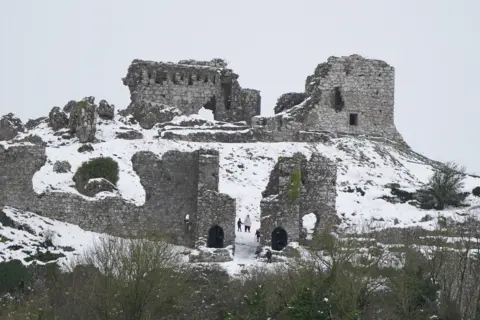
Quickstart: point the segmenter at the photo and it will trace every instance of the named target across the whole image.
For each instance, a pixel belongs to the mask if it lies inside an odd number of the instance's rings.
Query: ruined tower
[[[297,105],[277,106],[278,115],[268,118],[254,117],[254,126],[281,132],[286,139],[289,133],[301,131],[323,131],[341,134],[350,134],[375,136],[403,142],[403,138],[397,130],[394,123],[394,68],[383,61],[379,60],[367,59],[357,54],[345,57],[331,57],[324,63],[318,65],[313,74],[307,77],[304,93],[293,93],[287,94],[296,97],[304,97],[302,101],[297,101]],[[279,103],[285,100],[290,103],[291,99],[279,99]]]
[[[262,194],[261,207],[261,219],[262,245],[269,245],[275,250],[281,250],[290,242],[298,242],[306,239],[305,228],[303,224],[303,216],[313,214],[317,218],[313,231],[318,233],[326,226],[330,224],[336,212],[336,166],[334,162],[318,154],[313,154],[309,160],[303,155],[298,153],[290,157],[280,157],[271,173],[269,182],[265,190]]]

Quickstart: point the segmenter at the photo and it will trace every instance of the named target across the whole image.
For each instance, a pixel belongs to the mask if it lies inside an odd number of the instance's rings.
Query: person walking
[[[259,259],[262,252],[262,246],[257,246],[255,253],[255,259]]]
[[[259,229],[257,229],[255,234],[257,242],[259,242],[260,237],[260,233]]]
[[[248,214],[247,216],[244,223],[245,228],[245,232],[250,232],[251,222],[250,217]]]
[[[268,248],[267,251],[265,255],[266,259],[267,257],[267,262],[270,263],[272,262],[272,253]]]
[[[237,222],[237,228],[238,226],[237,231],[241,231],[240,232],[243,230],[241,228],[242,222],[240,217]]]

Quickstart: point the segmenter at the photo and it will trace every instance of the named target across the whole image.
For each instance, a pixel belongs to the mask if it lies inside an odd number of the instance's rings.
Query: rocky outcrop
[[[275,114],[288,110],[297,105],[303,102],[307,97],[305,93],[298,93],[292,92],[290,93],[286,93],[280,96],[277,101],[276,105],[274,109]]]
[[[42,146],[46,146],[48,144],[44,141],[43,141],[41,137],[37,135],[29,135],[25,137],[22,139],[18,141],[21,142],[28,142],[33,144]]]
[[[94,149],[92,145],[90,144],[85,144],[83,145],[76,150],[81,153],[90,152],[94,151]]]
[[[99,105],[97,111],[100,118],[106,120],[110,120],[114,118],[115,108],[116,107],[112,104],[111,106],[106,100],[101,100],[99,103]]]
[[[20,132],[24,132],[24,127],[20,119],[15,117],[12,113],[3,116],[0,120],[0,141],[3,141],[12,139]]]
[[[71,168],[71,166],[69,162],[67,161],[56,161],[53,166],[53,171],[57,173],[65,173],[70,172]]]
[[[147,129],[151,129],[155,124],[159,123],[168,122],[177,116],[182,115],[181,111],[176,108],[167,106],[167,105],[141,100],[142,101],[133,102],[129,107],[130,110],[133,117],[139,124],[142,128]]]
[[[69,122],[67,114],[64,112],[58,107],[53,107],[50,112],[49,115],[49,124],[55,132],[63,128],[67,127]]]
[[[143,134],[140,132],[133,130],[128,130],[130,131],[118,132],[116,133],[116,137],[120,139],[131,140],[141,139],[143,138]]]
[[[77,106],[77,102],[73,100],[70,101],[64,106],[63,111],[68,114]]]
[[[33,129],[41,124],[41,123],[48,122],[48,118],[46,117],[41,117],[39,118],[33,119],[29,119],[25,125],[25,127],[28,131],[29,130]]]
[[[82,190],[84,195],[91,197],[93,197],[97,194],[101,192],[112,192],[117,190],[117,189],[112,183],[107,180],[103,178],[98,178],[94,179],[90,179],[85,186],[83,190]]]
[[[70,113],[69,130],[71,134],[75,134],[81,143],[92,142],[95,138],[97,117],[96,106],[94,103],[94,97],[88,97],[77,103],[72,109]]]

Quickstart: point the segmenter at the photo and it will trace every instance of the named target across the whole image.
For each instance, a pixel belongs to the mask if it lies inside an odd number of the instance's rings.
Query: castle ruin
[[[302,222],[303,215],[313,213],[316,217],[316,223],[313,231],[317,233],[321,232],[324,226],[331,224],[336,212],[336,163],[318,154],[313,154],[309,160],[302,154],[298,153],[290,157],[280,157],[270,175],[269,183],[262,194],[261,207],[261,216],[262,244],[270,246],[275,250],[281,250],[290,242],[303,242],[307,239]]]
[[[313,75],[307,76],[304,93],[294,93],[288,94],[297,99],[298,104],[288,105],[290,99],[279,99],[279,103],[288,104],[284,107],[277,104],[276,109],[278,113],[272,117],[254,117],[253,126],[276,132],[284,139],[292,139],[292,136],[300,131],[311,132],[327,132],[337,134],[365,135],[384,138],[403,143],[403,139],[397,130],[394,123],[394,68],[383,61],[367,59],[357,55],[352,55],[347,57],[330,57],[327,62],[318,65]]]
[[[236,74],[221,60],[217,59],[207,62],[183,60],[179,64],[133,60],[122,83],[130,88],[131,102],[128,108],[119,113],[147,130],[156,127],[159,133],[158,139],[167,139],[202,142],[243,143],[291,141],[296,142],[322,142],[332,136],[347,135],[364,135],[406,145],[394,125],[394,68],[382,61],[366,59],[357,55],[345,57],[330,57],[327,62],[318,65],[313,74],[307,78],[304,93],[287,93],[279,98],[273,117],[260,117],[260,91],[240,88]],[[45,142],[33,139],[34,146],[11,146],[7,149],[0,147],[0,204],[31,211],[56,219],[76,224],[87,230],[125,236],[143,236],[152,237],[160,233],[168,233],[172,243],[193,247],[206,246],[220,248],[235,244],[235,199],[218,192],[219,174],[219,151],[202,149],[192,152],[168,151],[161,157],[146,151],[137,152],[131,159],[134,170],[138,175],[146,193],[146,200],[143,206],[137,207],[117,197],[89,200],[74,194],[54,192],[35,194],[32,185],[32,177],[46,162]],[[335,216],[336,184],[336,167],[333,161],[314,153],[309,160],[298,154],[292,157],[280,158],[272,172],[260,205],[261,215],[262,243],[280,249],[290,242],[303,240],[302,215],[313,213],[317,218],[315,231],[320,231],[327,220]],[[62,110],[56,106],[50,114],[50,119],[36,120],[30,126],[47,121],[60,138],[71,139],[74,132],[82,142],[95,142],[95,111],[104,121],[113,120],[114,106],[101,100],[99,109],[90,97],[82,103],[69,102]],[[16,135],[23,131],[10,115],[0,120],[0,140],[14,140]],[[173,123],[174,116],[197,114],[201,108],[212,110],[216,123],[196,119]],[[81,137],[82,129],[75,126],[88,126],[88,135]],[[61,131],[69,126],[70,135]],[[130,140],[138,137],[124,133]]]
[[[211,247],[225,247],[234,244],[235,199],[218,192],[219,163],[218,150],[199,150],[192,152],[168,151],[161,158],[149,151],[138,151],[131,159],[135,171],[138,175],[146,192],[145,204],[139,207],[129,203],[118,197],[109,197],[97,200],[87,200],[79,195],[54,191],[44,194],[36,194],[32,185],[32,177],[47,161],[44,146],[16,146],[5,149],[0,144],[0,204],[34,212],[55,219],[74,224],[91,231],[129,237],[144,237],[155,238],[159,236],[168,236],[168,240],[173,243],[190,247],[205,246],[210,242]]]
[[[218,58],[209,62],[190,60],[182,60],[176,64],[138,60],[134,60],[130,66],[127,75],[123,80],[124,85],[128,86],[131,94],[131,109],[135,110],[138,105],[149,103],[154,106],[167,106],[176,108],[177,113],[172,112],[166,117],[164,122],[171,120],[175,116],[179,114],[189,115],[198,113],[201,108],[211,110],[214,116],[214,120],[228,122],[237,122],[244,121],[250,125],[253,116],[260,114],[260,108],[261,100],[259,91],[250,89],[242,89],[238,82],[238,75],[226,67],[226,63]]]

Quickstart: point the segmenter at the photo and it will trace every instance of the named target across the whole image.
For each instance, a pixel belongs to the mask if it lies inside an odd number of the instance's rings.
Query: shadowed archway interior
[[[214,225],[209,229],[207,242],[207,246],[211,248],[223,248],[224,246],[224,233],[223,229],[219,226],[218,225]]]
[[[288,241],[288,236],[286,231],[281,227],[278,227],[273,230],[272,235],[271,246],[272,244],[272,249],[277,251],[281,250],[287,245]]]

